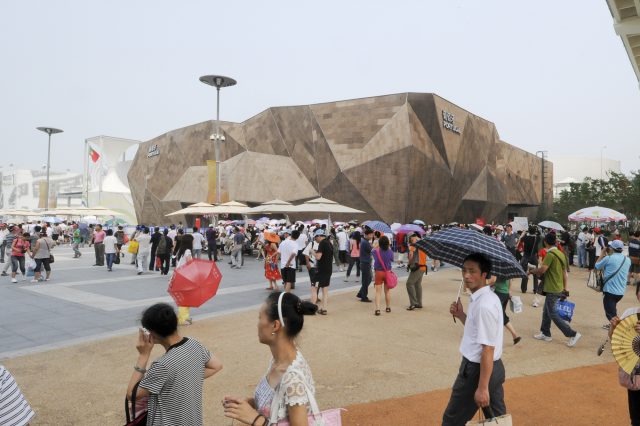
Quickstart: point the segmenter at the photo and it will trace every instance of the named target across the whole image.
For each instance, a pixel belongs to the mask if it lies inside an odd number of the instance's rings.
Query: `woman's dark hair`
[[[482,253],[471,253],[465,257],[463,263],[469,261],[474,262],[478,264],[481,271],[481,273],[486,273],[486,279],[489,279],[491,276],[491,271],[492,265],[490,259]]]
[[[292,293],[285,293],[282,300],[282,314],[285,325],[285,331],[288,337],[295,338],[302,330],[304,322],[304,315],[313,315],[318,311],[318,306],[310,302],[304,301]],[[267,315],[270,321],[279,320],[278,309],[278,300],[281,292],[275,291],[270,294],[266,299],[267,307]]]
[[[390,242],[387,236],[381,236],[379,240],[379,245],[382,250],[388,250],[390,246]]]
[[[158,303],[149,307],[142,313],[141,322],[142,326],[148,330],[154,332],[160,336],[165,338],[175,333],[177,329],[178,321],[175,311],[169,304],[163,303]]]
[[[362,236],[361,235],[359,231],[355,231],[350,238],[356,241],[356,246],[359,250]]]
[[[166,227],[163,231],[163,235],[166,236],[167,236],[169,231]]]
[[[106,234],[108,236],[112,236],[113,234],[113,230],[111,229],[107,229]]]
[[[37,225],[34,227],[34,231],[37,233],[41,233],[40,232],[42,229],[43,228],[39,225]]]

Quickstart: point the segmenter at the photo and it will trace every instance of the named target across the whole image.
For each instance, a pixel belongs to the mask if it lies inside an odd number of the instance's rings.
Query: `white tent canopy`
[[[280,213],[286,213],[295,212],[297,207],[288,202],[279,199],[275,199],[261,204],[261,205],[252,208],[244,214],[257,214]]]
[[[366,212],[346,206],[340,204],[334,201],[321,197],[306,202],[294,207],[296,208],[290,212],[308,213],[340,213],[359,214],[363,214]]]
[[[214,214],[213,210],[217,206],[207,203],[203,202],[199,202],[191,205],[183,209],[167,214],[166,216],[191,215],[201,215]]]

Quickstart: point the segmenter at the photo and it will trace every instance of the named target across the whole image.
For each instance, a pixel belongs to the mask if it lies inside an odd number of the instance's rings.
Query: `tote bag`
[[[575,307],[575,303],[571,302],[567,300],[558,300],[556,306],[557,311],[560,317],[567,322],[571,322],[574,313]]]
[[[398,278],[397,276],[393,271],[386,269],[386,266],[382,259],[379,249],[378,251],[377,249],[376,254],[385,274],[385,282],[388,288],[392,289],[396,287],[398,282]]]

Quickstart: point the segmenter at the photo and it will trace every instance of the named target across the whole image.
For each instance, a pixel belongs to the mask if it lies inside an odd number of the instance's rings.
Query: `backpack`
[[[160,240],[159,239],[157,250],[156,248],[156,253],[164,254],[167,251],[166,248],[167,247],[166,240],[165,236],[163,235]]]

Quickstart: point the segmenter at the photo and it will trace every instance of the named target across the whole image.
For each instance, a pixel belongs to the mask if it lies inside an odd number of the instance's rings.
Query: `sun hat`
[[[321,236],[325,236],[325,231],[322,229],[316,229],[314,233],[314,237]]]

